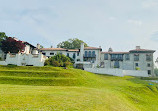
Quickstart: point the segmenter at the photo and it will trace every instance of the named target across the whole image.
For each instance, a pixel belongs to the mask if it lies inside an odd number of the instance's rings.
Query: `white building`
[[[55,48],[43,48],[39,50],[43,53],[42,54],[46,56],[46,57],[50,57],[56,55],[58,53],[63,54],[74,59],[75,63],[75,65],[74,63],[75,67],[79,68],[90,67],[96,67],[100,65],[101,52],[102,50],[101,48],[91,47],[84,47],[84,45],[82,42],[81,47],[80,49],[71,49]]]
[[[135,50],[131,50],[128,52],[114,52],[110,47],[108,52],[102,52],[102,48],[100,47],[84,47],[84,43],[82,43],[80,48],[78,49],[74,49],[54,48],[41,48],[40,50],[40,46],[38,43],[36,47],[26,42],[23,42],[26,46],[23,51],[18,53],[19,54],[12,54],[8,53],[6,57],[6,61],[0,62],[0,64],[14,64],[20,66],[27,66],[25,65],[34,66],[44,66],[44,63],[46,59],[55,55],[59,53],[65,55],[74,59],[75,64],[73,65],[77,68],[85,69],[86,70],[91,72],[92,70],[94,73],[109,74],[115,75],[120,74],[120,76],[124,75],[143,76],[143,77],[154,76],[154,67],[153,56],[154,50],[142,49],[138,45]]]
[[[128,52],[115,52],[111,51],[105,52],[101,52],[101,67],[106,68],[116,68],[124,70],[140,70],[147,71],[147,74],[150,76],[154,76],[154,66],[153,53],[156,51],[154,50],[141,49],[140,46],[136,46],[136,48],[137,49],[131,50]]]
[[[128,52],[113,52],[112,48],[109,48],[109,51],[105,52],[102,52],[102,48],[100,46],[99,48],[93,47],[84,47],[84,44],[81,44],[81,48],[79,49],[72,49],[54,48],[44,48],[40,49],[42,53],[43,54],[48,57],[50,57],[55,55],[58,53],[64,54],[65,55],[74,59],[75,63],[75,67],[80,68],[84,68],[82,69],[89,68],[96,68],[96,67],[104,69],[120,69],[125,72],[126,70],[133,71],[143,71],[150,76],[154,76],[154,69],[153,54],[155,51],[153,50],[141,49],[140,46],[135,47],[137,48]]]
[[[37,47],[36,47],[31,44],[27,42],[22,41],[23,45],[24,43],[25,45],[24,49],[20,52],[16,53],[11,53],[9,52],[6,54],[2,52],[4,51],[0,50],[0,56],[2,59],[2,61],[0,61],[0,65],[6,65],[11,64],[19,66],[44,66],[44,63],[47,58],[41,53],[39,53],[39,50],[40,46],[41,45],[37,44]],[[14,39],[18,41],[18,39],[14,38]]]

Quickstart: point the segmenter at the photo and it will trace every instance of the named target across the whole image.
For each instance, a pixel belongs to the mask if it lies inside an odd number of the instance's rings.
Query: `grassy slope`
[[[98,110],[109,111],[107,110],[116,111],[138,111],[136,110],[151,111],[158,110],[158,96],[157,83],[152,86],[148,85],[148,82],[138,79],[140,78],[128,77],[117,77],[101,75],[96,75],[85,71],[74,69],[68,69],[66,70],[61,68],[43,67],[44,68],[38,67],[10,67],[0,66],[0,109],[5,110],[73,110]]]

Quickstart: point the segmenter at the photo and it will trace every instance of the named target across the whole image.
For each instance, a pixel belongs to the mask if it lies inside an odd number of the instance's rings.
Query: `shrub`
[[[67,67],[72,66],[73,62],[70,58],[62,54],[58,54],[50,58],[45,61],[45,65],[50,65],[56,67]]]
[[[45,65],[50,65],[50,62],[48,58],[47,61],[46,59],[44,65],[47,66]]]
[[[59,62],[57,61],[52,61],[51,65],[55,66],[56,67],[60,67],[61,66]]]
[[[155,75],[158,76],[158,68],[155,68],[154,71]]]
[[[140,68],[138,67],[136,67],[136,70],[140,70]]]
[[[67,61],[67,62],[64,63],[64,67],[68,67],[72,66],[72,63]]]

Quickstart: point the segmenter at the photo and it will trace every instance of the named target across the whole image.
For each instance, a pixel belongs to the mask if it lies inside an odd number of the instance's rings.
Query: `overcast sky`
[[[131,49],[134,49],[136,45],[140,45],[143,48],[147,49],[151,49],[158,50],[158,0],[0,0],[0,32],[6,32],[7,35],[13,37],[13,36],[25,41],[27,41],[35,45],[38,43],[42,44],[45,47],[50,47],[52,44],[55,48],[59,42],[66,40],[70,38],[78,38],[86,42],[89,46],[102,47],[103,51],[107,51],[109,47],[112,47],[114,51],[127,51]],[[154,57],[158,56],[157,52]]]

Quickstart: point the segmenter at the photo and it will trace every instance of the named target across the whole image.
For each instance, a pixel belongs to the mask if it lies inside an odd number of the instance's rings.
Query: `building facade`
[[[154,50],[142,49],[141,50],[140,46],[136,46],[136,49],[132,50],[131,50],[128,52],[114,52],[111,47],[107,52],[102,52],[102,48],[100,46],[99,48],[95,47],[84,47],[84,44],[81,44],[81,48],[79,49],[72,49],[54,48],[44,48],[40,49],[40,50],[44,56],[50,57],[55,55],[58,53],[63,54],[74,59],[75,63],[75,67],[80,68],[94,68],[99,67],[97,68],[113,69],[132,70],[137,70],[146,71],[149,76],[154,76],[154,70],[153,53],[155,52]]]
[[[78,49],[74,49],[54,48],[40,48],[39,44],[38,43],[36,47],[26,42],[23,42],[26,46],[23,51],[18,53],[19,54],[15,54],[7,53],[5,61],[4,60],[2,64],[13,64],[21,66],[25,65],[38,66],[44,66],[44,63],[47,58],[54,56],[57,54],[63,54],[73,59],[75,63],[74,67],[83,69],[88,68],[98,68],[97,71],[100,67],[100,70],[105,70],[101,73],[106,73],[104,72],[108,70],[110,71],[111,70],[115,72],[115,69],[120,70],[124,72],[134,71],[135,73],[139,73],[135,71],[143,71],[149,75],[147,76],[155,76],[154,73],[154,65],[153,54],[156,50],[141,49],[140,46],[136,46],[136,48],[127,52],[114,52],[111,47],[107,52],[103,52],[101,47],[84,47],[84,43],[81,43],[81,47]],[[2,51],[0,51],[0,56],[4,55]]]
[[[101,52],[101,67],[106,68],[117,68],[125,70],[142,70],[147,71],[147,72],[149,76],[154,76],[154,65],[153,54],[155,51],[153,50],[141,49],[140,46],[136,46],[136,49],[132,50],[131,50],[128,52],[115,52],[111,51],[105,52]]]

